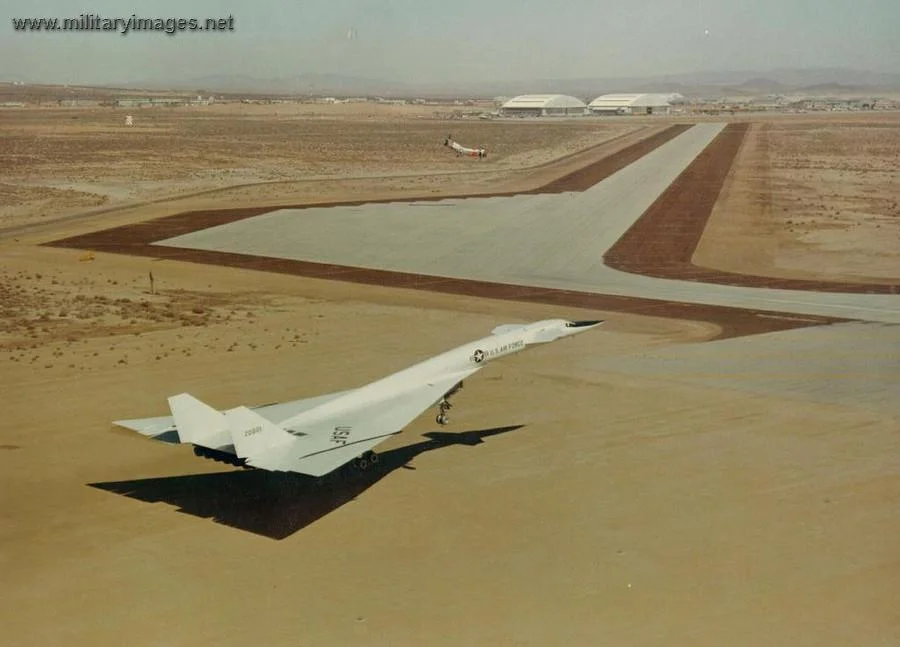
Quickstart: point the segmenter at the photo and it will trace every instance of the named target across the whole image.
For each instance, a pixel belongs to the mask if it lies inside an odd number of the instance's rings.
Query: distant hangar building
[[[535,94],[517,96],[505,102],[501,108],[501,113],[505,116],[573,116],[586,114],[586,104],[581,100],[571,96],[556,94]]]
[[[602,95],[593,100],[588,106],[591,113],[598,115],[634,114],[670,114],[673,105],[683,103],[684,97],[679,94],[642,93],[640,94],[612,94]]]

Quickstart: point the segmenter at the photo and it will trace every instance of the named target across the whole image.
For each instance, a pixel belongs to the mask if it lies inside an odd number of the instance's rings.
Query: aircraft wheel
[[[373,466],[378,463],[379,459],[379,455],[375,452],[370,452],[369,459],[370,462]]]
[[[360,470],[363,471],[367,470],[369,466],[369,462],[367,457],[363,456],[358,459],[357,465]]]
[[[447,425],[449,422],[449,418],[447,415],[443,414],[439,414],[436,418],[436,422],[441,425]]]

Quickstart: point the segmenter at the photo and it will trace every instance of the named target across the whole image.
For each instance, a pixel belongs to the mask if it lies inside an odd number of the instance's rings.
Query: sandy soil
[[[787,394],[771,397],[609,370],[603,360],[671,345],[705,342],[719,333],[707,324],[340,283],[170,261],[33,246],[26,237],[0,239],[0,386],[6,410],[0,420],[0,624],[9,645],[180,645],[212,644],[323,645],[799,645],[894,644],[900,641],[896,500],[900,493],[896,416],[855,406],[821,405]],[[482,334],[499,323],[560,316],[609,318],[604,329],[512,358],[470,380],[458,396],[451,426],[437,431],[427,415],[385,446],[384,471],[367,480],[323,491],[257,471],[236,471],[111,426],[113,419],[164,414],[166,396],[186,390],[216,406],[265,403],[355,386]],[[120,219],[146,218],[178,207],[161,203],[46,226],[33,239],[60,237]],[[74,182],[56,150],[23,146],[32,170],[2,182]],[[149,170],[163,168],[154,151],[144,151]],[[127,183],[127,174],[98,182]]]
[[[715,331],[692,323],[613,315],[607,330],[521,355],[469,382],[458,398],[452,425],[435,440],[428,416],[386,446],[388,471],[372,481],[321,492],[256,472],[236,471],[109,426],[110,419],[164,413],[164,397],[185,389],[218,406],[285,399],[356,385],[483,333],[497,323],[560,314],[547,307],[367,288],[228,269],[105,255],[80,263],[75,252],[44,248],[5,255],[5,282],[28,306],[16,305],[16,328],[4,332],[0,382],[8,404],[0,428],[3,600],[0,620],[12,645],[119,644],[124,630],[134,645],[263,642],[267,644],[549,644],[671,644],[716,645],[889,643],[900,631],[891,601],[897,597],[896,527],[889,510],[900,489],[883,458],[896,455],[896,418],[859,409],[740,394],[607,371],[602,358],[709,338]],[[159,294],[148,295],[147,272],[153,269]]]
[[[726,202],[735,185],[734,163],[745,142],[751,123],[729,123],[720,133],[677,177],[604,256],[604,262],[612,268],[646,276],[739,286],[811,291],[869,294],[900,294],[900,274],[893,280],[868,281],[864,279],[853,282],[815,278],[775,277],[753,271],[755,266],[761,264],[759,247],[742,240],[747,234],[737,222],[726,232],[732,235],[731,241],[723,235],[710,235],[708,224],[724,193]],[[694,258],[705,237],[707,250],[714,240],[719,251],[725,244],[735,257],[755,260],[740,271],[724,271],[697,264]],[[850,263],[859,257],[858,251],[849,244],[842,259]],[[765,224],[751,218],[744,226],[752,229],[759,236],[765,235],[758,230]]]
[[[900,174],[896,162],[900,155],[900,114],[886,113],[850,118],[780,120],[753,123],[693,258],[696,265],[735,272],[777,277],[896,284],[900,274]]]

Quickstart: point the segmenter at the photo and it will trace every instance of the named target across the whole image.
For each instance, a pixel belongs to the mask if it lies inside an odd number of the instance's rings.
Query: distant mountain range
[[[291,96],[306,95],[413,97],[479,97],[486,98],[532,93],[563,93],[590,99],[600,94],[616,92],[678,92],[688,97],[751,96],[774,94],[819,96],[828,95],[867,95],[900,91],[900,73],[882,73],[838,68],[784,69],[703,72],[642,77],[510,80],[490,82],[414,83],[337,74],[305,73],[289,77],[268,79],[239,74],[224,74],[199,77],[181,81],[149,80],[111,84],[107,86],[130,89],[163,89],[204,93],[254,94]]]

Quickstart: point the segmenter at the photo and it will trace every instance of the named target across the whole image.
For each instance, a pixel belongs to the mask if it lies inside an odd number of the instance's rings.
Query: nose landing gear
[[[443,426],[449,424],[449,417],[446,413],[453,407],[449,400],[450,397],[463,388],[463,382],[461,381],[443,396],[439,403],[439,413],[435,419],[438,424]]]

